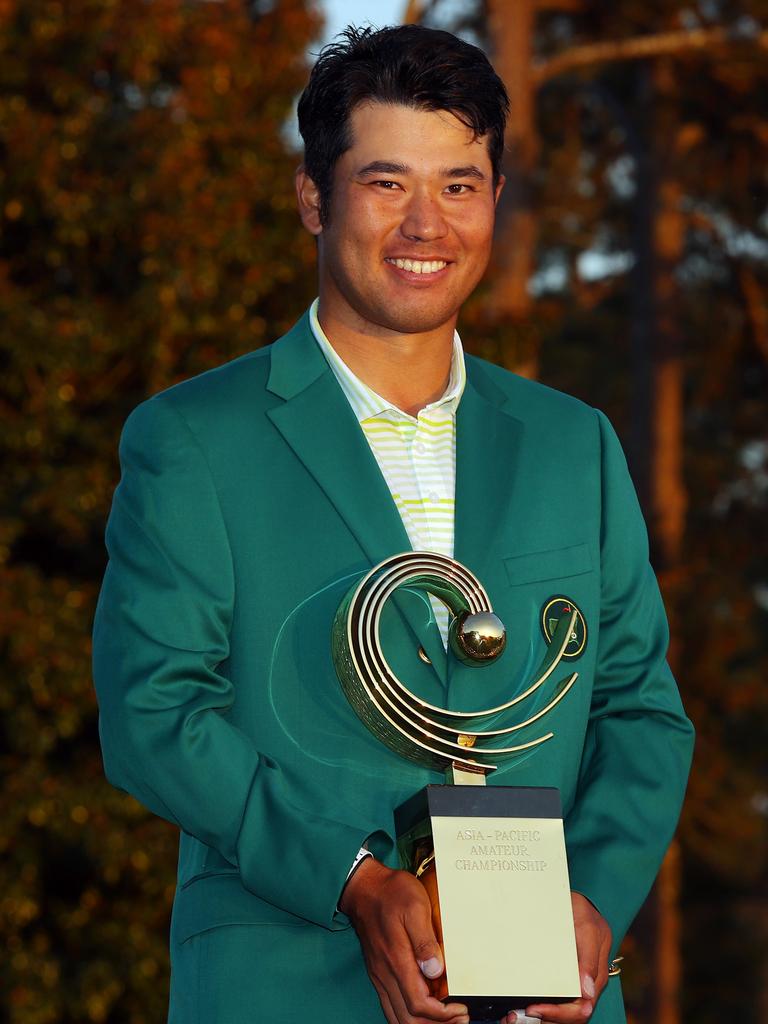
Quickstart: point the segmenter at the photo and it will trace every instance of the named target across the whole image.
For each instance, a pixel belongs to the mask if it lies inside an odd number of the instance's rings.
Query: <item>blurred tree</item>
[[[653,556],[671,616],[674,641],[671,654],[700,737],[681,833],[689,880],[683,893],[682,920],[686,968],[682,1019],[715,1020],[712,936],[715,920],[729,954],[716,999],[754,1016],[758,978],[768,959],[765,929],[738,959],[743,923],[732,889],[764,891],[766,875],[765,755],[760,737],[768,723],[768,702],[760,684],[768,662],[765,627],[766,540],[757,525],[768,496],[763,458],[768,440],[764,408],[768,371],[760,337],[768,269],[768,192],[763,171],[766,160],[766,64],[755,44],[762,31],[753,15],[768,12],[734,4],[708,10],[721,24],[707,24],[686,6],[616,5],[577,27],[586,36],[616,40],[642,28],[705,31],[716,40],[711,50],[606,67],[584,82],[584,72],[552,83],[541,99],[545,138],[566,141],[560,125],[571,120],[569,150],[582,165],[541,188],[555,199],[555,217],[543,229],[556,245],[545,257],[553,268],[564,259],[568,269],[560,286],[542,289],[541,299],[553,304],[552,330],[543,348],[543,376],[606,407],[624,434],[652,536]],[[660,934],[651,975],[662,999],[669,998],[669,939]],[[562,142],[546,153],[566,167]],[[563,247],[562,222],[573,226],[572,240]],[[554,319],[559,313],[573,319],[566,331]],[[676,883],[665,877],[659,899]],[[708,991],[691,983],[707,976]],[[638,1019],[665,1019],[647,1010]]]
[[[0,645],[4,666],[0,760],[4,782],[0,803],[0,933],[5,954],[0,963],[0,1020],[13,1024],[80,1024],[84,1021],[139,1024],[164,1019],[167,997],[167,923],[175,872],[176,832],[106,784],[102,776],[87,638],[104,561],[103,529],[117,472],[116,441],[126,413],[147,394],[275,338],[314,292],[313,249],[294,212],[291,151],[285,126],[306,73],[305,52],[319,25],[311,3],[247,4],[242,1],[0,0],[0,494]]]
[[[102,780],[86,637],[104,559],[102,531],[116,474],[116,439],[125,414],[147,393],[275,337],[313,292],[312,247],[292,214],[291,155],[283,127],[304,76],[303,56],[315,27],[308,2],[69,0],[0,0],[0,446],[4,471],[0,484],[0,634],[5,670],[0,748],[4,785],[0,800],[0,928],[6,955],[0,967],[0,1020],[21,1024],[156,1021],[165,1013],[166,929],[174,873],[175,833]],[[684,822],[686,1013],[710,1024],[724,1005],[752,1021],[768,1003],[765,846],[768,805],[765,752],[768,591],[768,447],[764,402],[768,373],[766,165],[766,72],[755,56],[766,24],[766,0],[677,2],[564,0],[538,10],[530,46],[537,69],[535,103],[529,104],[537,155],[520,195],[533,211],[534,232],[507,235],[502,250],[529,245],[529,260],[516,259],[516,295],[528,312],[515,331],[486,315],[507,290],[486,288],[465,318],[467,340],[482,354],[531,371],[604,407],[630,440],[634,421],[642,425],[634,466],[638,477],[650,426],[635,415],[651,395],[649,273],[664,288],[672,335],[681,342],[672,397],[685,396],[679,419],[686,450],[672,465],[688,487],[687,531],[664,591],[674,612],[681,680],[699,729],[699,753]],[[662,262],[648,259],[664,236],[671,247]],[[467,31],[486,33],[484,9]],[[439,17],[442,0],[430,0],[428,17]],[[644,978],[626,973],[640,992]]]
[[[768,545],[757,523],[768,503],[768,437],[765,424],[768,232],[766,65],[768,6],[764,1],[696,4],[621,0],[608,6],[591,0],[523,0],[513,5],[494,0],[457,7],[444,0],[411,4],[410,17],[462,30],[491,50],[512,94],[508,176],[513,187],[502,211],[494,278],[465,318],[467,339],[483,336],[480,353],[573,392],[608,410],[624,435],[649,524],[654,558],[672,620],[674,643],[670,653],[699,731],[699,748],[682,830],[689,876],[683,904],[688,979],[685,1012],[712,1021],[723,1002],[754,1018],[758,980],[768,969],[768,944],[765,926],[740,961],[737,955],[744,915],[730,889],[753,885],[765,904],[766,766],[762,735],[768,722],[768,702],[761,684],[768,661],[764,622],[768,608]],[[673,855],[633,939],[645,947],[645,976],[629,967],[626,977],[640,1021],[677,1021],[677,872]],[[713,958],[708,916],[727,937],[729,969],[715,981],[703,966]]]

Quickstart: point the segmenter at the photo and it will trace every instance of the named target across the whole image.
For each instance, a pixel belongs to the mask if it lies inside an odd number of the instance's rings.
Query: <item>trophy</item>
[[[394,675],[378,640],[382,607],[399,587],[420,590],[441,600],[451,611],[448,650],[467,665],[485,666],[502,656],[507,634],[479,580],[457,560],[432,552],[405,552],[382,561],[348,592],[337,610],[332,629],[332,657],[346,697],[362,722],[378,740],[403,757],[445,774],[446,785],[429,785],[394,811],[400,866],[416,874],[431,898],[433,926],[444,953],[445,973],[429,985],[435,997],[467,1004],[472,1018],[498,1018],[516,1006],[575,999],[581,995],[559,791],[552,788],[485,785],[486,776],[502,764],[552,739],[551,731],[515,743],[515,733],[533,728],[567,695],[579,676],[573,671],[552,686],[551,680],[562,661],[584,647],[587,627],[580,612],[568,598],[552,598],[541,613],[546,652],[533,680],[515,697],[495,707],[464,712],[434,706],[416,695]],[[535,695],[538,702],[547,699],[536,713],[519,715],[518,708]]]

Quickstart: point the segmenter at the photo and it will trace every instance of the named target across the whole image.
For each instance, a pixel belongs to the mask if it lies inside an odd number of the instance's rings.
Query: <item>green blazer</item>
[[[333,613],[351,584],[376,562],[411,545],[358,422],[313,338],[307,316],[273,345],[172,388],[137,407],[125,426],[121,444],[122,473],[107,529],[109,562],[95,620],[94,669],[107,778],[181,829],[178,881],[171,926],[171,1021],[175,1024],[250,1024],[254,1021],[384,1022],[353,931],[336,906],[349,866],[365,839],[379,858],[395,866],[392,814],[398,804],[440,776],[393,754],[370,735],[345,701],[329,654]],[[495,705],[524,686],[544,654],[539,614],[548,597],[564,594],[582,609],[589,631],[576,685],[546,719],[555,737],[489,777],[490,784],[557,786],[563,798],[572,888],[588,896],[611,924],[617,946],[645,897],[676,825],[689,765],[693,735],[665,661],[668,633],[661,600],[648,560],[646,534],[620,446],[604,416],[578,401],[468,356],[466,388],[458,410],[455,556],[478,575],[509,632],[508,649],[497,663],[478,672],[446,655],[424,595],[405,595],[387,604],[381,636],[393,670],[429,700],[454,708]],[[594,1016],[596,1024],[623,1021],[619,979],[611,980]],[[420,644],[432,659],[431,667],[416,656]],[[508,955],[524,937],[512,930]]]

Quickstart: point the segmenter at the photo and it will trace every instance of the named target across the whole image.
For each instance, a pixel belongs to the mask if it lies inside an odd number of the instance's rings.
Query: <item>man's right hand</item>
[[[444,970],[443,958],[431,924],[431,907],[423,886],[408,872],[390,869],[369,856],[347,882],[338,908],[349,917],[359,938],[370,978],[377,992],[387,1021],[392,1024],[470,1024],[467,1008],[461,1004],[444,1004],[430,995],[425,977],[438,977]]]

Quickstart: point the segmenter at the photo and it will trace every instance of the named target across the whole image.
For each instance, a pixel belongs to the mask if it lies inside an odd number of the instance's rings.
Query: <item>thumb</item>
[[[418,965],[424,976],[430,979],[435,979],[441,975],[445,969],[438,949],[435,955],[432,955],[425,959],[417,959]]]
[[[590,1002],[594,1000],[596,992],[596,980],[598,972],[598,949],[590,943],[582,943],[579,947],[579,970],[581,986],[581,996]]]
[[[408,927],[409,935],[417,962],[422,973],[427,979],[436,979],[444,973],[444,960],[439,940],[442,938],[442,931],[434,860],[418,880],[421,898],[418,902],[418,910],[411,916]]]
[[[418,935],[411,934],[412,947],[420,970],[426,978],[435,979],[444,973],[444,964],[441,950],[430,928],[428,927]]]
[[[590,1001],[594,1000],[596,992],[595,977],[597,972],[591,973],[587,971],[581,971],[581,981],[582,997]]]
[[[601,934],[597,923],[600,919],[599,913],[587,899],[579,894],[574,894],[574,914],[577,952],[582,993],[582,998],[593,1002],[596,992],[596,980],[599,972],[601,948]]]

